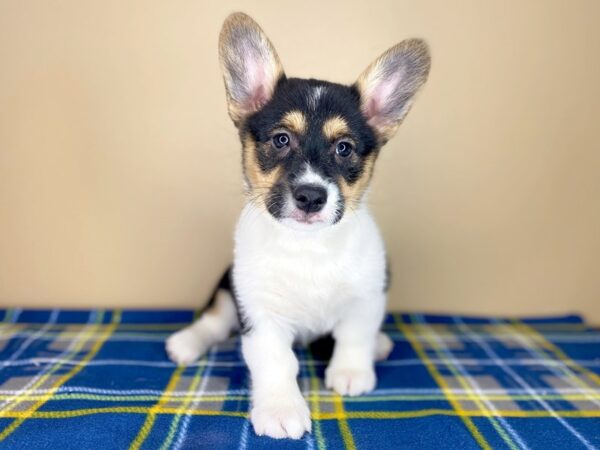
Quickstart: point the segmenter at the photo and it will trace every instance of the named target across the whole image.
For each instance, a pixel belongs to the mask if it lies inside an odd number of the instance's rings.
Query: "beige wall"
[[[434,58],[430,80],[396,138],[383,150],[370,199],[388,242],[394,273],[391,307],[405,309],[477,313],[534,314],[580,311],[600,322],[600,1],[384,1],[220,2],[146,0],[140,1],[4,1],[0,2],[0,306],[81,306],[193,307],[200,304],[231,257],[231,232],[242,201],[238,141],[227,115],[217,59],[217,36],[223,18],[239,8],[253,15],[271,36],[289,74],[351,82],[376,55],[405,37],[420,36],[429,40]]]

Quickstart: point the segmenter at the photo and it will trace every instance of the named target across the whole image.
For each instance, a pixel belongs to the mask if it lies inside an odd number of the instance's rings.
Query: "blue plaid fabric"
[[[166,336],[193,320],[192,311],[39,311],[13,309],[0,312],[0,447],[14,449],[208,448],[217,449],[294,448],[322,449],[471,448],[528,448],[559,449],[600,447],[600,330],[589,326],[576,316],[527,320],[396,314],[388,314],[384,328],[396,344],[389,359],[377,364],[378,384],[375,392],[356,398],[340,397],[323,387],[323,372],[327,364],[305,348],[297,348],[301,369],[299,383],[312,411],[313,433],[298,441],[279,441],[255,436],[248,421],[249,395],[249,376],[240,356],[239,338],[234,338],[215,348],[197,364],[178,368],[166,358],[163,345]]]

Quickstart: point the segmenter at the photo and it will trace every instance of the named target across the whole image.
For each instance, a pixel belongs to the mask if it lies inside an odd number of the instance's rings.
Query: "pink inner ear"
[[[363,106],[363,112],[367,119],[369,124],[373,126],[381,125],[394,119],[389,114],[392,109],[390,103],[393,99],[393,95],[401,82],[401,73],[395,73],[386,79],[376,82],[374,87],[371,91],[367,93],[367,99]]]
[[[271,77],[265,70],[265,66],[266,62],[262,61],[258,62],[252,58],[247,58],[245,62],[247,81],[248,97],[245,103],[245,108],[252,112],[256,111],[262,107],[269,99],[271,92],[269,87],[272,83]]]

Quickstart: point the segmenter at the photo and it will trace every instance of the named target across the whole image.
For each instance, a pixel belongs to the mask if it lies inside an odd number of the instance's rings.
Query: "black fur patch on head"
[[[277,218],[281,212],[285,186],[292,186],[297,178],[301,176],[307,165],[326,180],[338,184],[342,182],[351,186],[364,175],[365,170],[371,170],[372,166],[370,160],[375,157],[378,150],[377,137],[361,112],[359,93],[355,87],[311,79],[307,80],[282,77],[277,84],[272,98],[263,108],[251,115],[241,128],[242,141],[249,137],[255,143],[256,161],[261,171],[266,174],[278,168],[281,172],[279,180],[273,187],[266,201],[267,210]],[[274,135],[283,128],[290,133],[295,144],[287,152],[279,152],[271,146]],[[352,143],[353,151],[351,156],[343,158],[335,154],[336,137],[348,138]],[[284,126],[290,115],[298,120],[302,132],[290,130],[289,126]],[[341,199],[338,205],[339,213],[336,222],[342,217],[345,203],[353,199]],[[340,137],[327,132],[335,133],[337,124]]]
[[[356,153],[361,156],[366,156],[377,148],[377,139],[372,129],[368,125],[360,110],[360,100],[358,92],[355,87],[311,79],[283,78],[279,80],[272,98],[262,109],[249,117],[245,127],[259,143],[269,142],[273,130],[286,114],[291,111],[299,111],[305,116],[307,123],[307,134],[301,137],[302,155],[310,162],[321,162],[324,149],[328,149],[331,143],[327,142],[322,132],[322,127],[327,119],[338,116],[342,118],[348,123],[351,133],[357,140]]]

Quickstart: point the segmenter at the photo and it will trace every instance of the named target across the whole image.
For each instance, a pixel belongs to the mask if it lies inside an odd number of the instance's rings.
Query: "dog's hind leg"
[[[375,352],[375,361],[381,361],[386,360],[393,348],[394,344],[390,337],[381,330],[378,334],[376,343]]]
[[[230,290],[218,288],[209,306],[195,322],[183,329],[171,335],[166,342],[166,352],[172,361],[180,365],[186,365],[195,361],[206,353],[211,346],[227,339],[233,331],[239,329],[239,323],[235,301]]]

